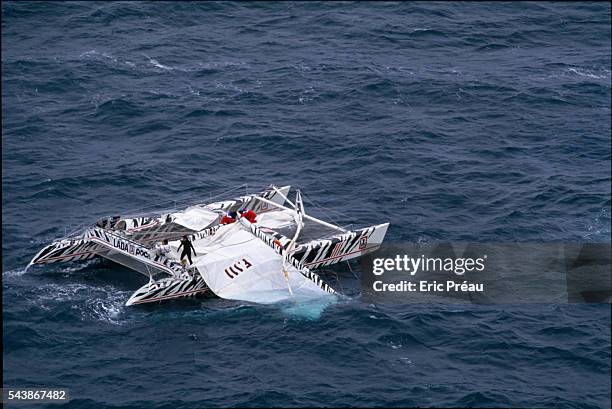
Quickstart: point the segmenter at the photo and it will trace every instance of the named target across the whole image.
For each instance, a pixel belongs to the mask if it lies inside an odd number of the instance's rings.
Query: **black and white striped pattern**
[[[170,221],[166,221],[167,217],[162,216],[153,223],[146,224],[137,229],[128,229],[125,234],[132,239],[144,244],[148,244],[161,241],[162,239],[174,240],[182,235],[190,233],[194,231],[183,226]]]
[[[160,255],[156,255],[153,250],[137,242],[128,239],[118,234],[99,228],[93,228],[86,231],[84,238],[106,247],[127,257],[140,262],[146,267],[140,273],[149,274],[146,265],[166,273],[172,276],[179,276],[184,272],[184,268],[180,262]],[[116,246],[117,242],[125,243],[130,246],[131,251],[127,251]]]
[[[376,230],[387,225],[378,225],[355,231],[348,232],[328,239],[312,241],[299,246],[292,252],[292,256],[305,266],[309,268],[317,268],[330,265],[353,258],[374,250],[380,246],[380,243],[376,243],[368,244],[368,240]]]
[[[207,237],[212,236],[218,231],[221,226],[222,225],[218,225],[210,227],[209,227],[196,233],[189,235],[188,238],[192,241],[201,239]]]
[[[84,239],[72,239],[74,240],[65,239],[51,244],[42,249],[39,253],[35,255],[30,264],[46,264],[58,262],[80,261],[90,259],[95,257],[100,249],[100,247],[96,244]]]
[[[212,293],[200,275],[196,273],[193,277],[188,277],[178,278],[172,277],[150,282],[134,292],[130,298],[126,303],[127,306],[155,302],[159,302],[177,298],[190,297],[202,294]]]
[[[277,210],[277,208],[256,198],[258,196],[272,201],[276,201],[280,204],[284,203],[284,199],[278,200],[281,196],[273,189],[269,189],[258,193],[241,196],[232,200],[229,200],[210,204],[203,206],[210,210],[227,212],[232,211],[237,211],[241,209],[252,210],[257,213],[264,213],[268,211]],[[279,189],[288,191],[289,187]]]
[[[166,239],[171,241],[179,238],[183,235],[188,235],[194,233],[194,231],[172,221],[172,214],[166,214],[158,218],[148,217],[138,217],[130,219],[124,219],[126,226],[126,235],[132,239],[146,244],[150,244]],[[270,200],[277,198],[278,193],[272,189],[260,192],[256,195],[247,195],[239,197],[235,199],[207,204],[197,204],[193,206],[201,206],[209,210],[215,211],[219,213],[230,211],[236,211],[243,208],[252,209],[257,213],[267,210],[277,210],[272,206],[268,209],[261,209],[268,204],[255,199],[255,196],[260,196]],[[211,223],[211,227],[217,226],[221,218],[221,213],[218,218]]]

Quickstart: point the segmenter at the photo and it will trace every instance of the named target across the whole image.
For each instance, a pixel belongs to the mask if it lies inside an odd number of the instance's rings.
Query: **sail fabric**
[[[330,294],[318,286],[315,282],[301,274],[295,267],[287,265],[287,280],[283,272],[283,258],[267,245],[249,231],[244,229],[240,224],[236,223],[218,231],[214,238],[205,243],[197,243],[196,251],[202,255],[195,258],[194,264],[204,280],[212,291],[221,298],[261,303],[272,303],[287,300],[304,300],[322,297]]]
[[[257,214],[257,222],[258,226],[267,228],[272,229],[278,229],[295,226],[295,221],[294,212],[290,210],[278,210],[265,213]]]
[[[199,231],[205,228],[218,218],[218,214],[215,212],[201,208],[202,207],[192,206],[184,211],[172,214],[174,217],[173,222],[195,231]]]

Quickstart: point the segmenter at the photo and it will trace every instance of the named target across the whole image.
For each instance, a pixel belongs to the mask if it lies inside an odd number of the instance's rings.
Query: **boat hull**
[[[128,306],[166,301],[174,299],[207,295],[214,295],[210,290],[202,278],[198,273],[193,276],[185,276],[181,278],[170,277],[155,281],[151,281],[134,292],[125,305]]]

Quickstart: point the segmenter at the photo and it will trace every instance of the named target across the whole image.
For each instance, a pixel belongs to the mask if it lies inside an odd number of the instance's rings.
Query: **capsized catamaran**
[[[312,270],[358,257],[375,250],[382,244],[389,224],[385,223],[356,230],[349,230],[313,217],[305,212],[301,194],[298,189],[293,203],[287,196],[290,186],[278,188],[272,184],[267,190],[229,200],[190,206],[180,211],[126,218],[115,216],[102,219],[92,226],[74,234],[54,241],[36,254],[29,265],[85,260],[95,257],[102,257],[114,261],[149,277],[149,282],[134,292],[125,305],[132,305],[156,302],[208,293],[222,298],[262,303],[271,303],[286,300],[304,300],[337,293]],[[188,236],[195,251],[191,266],[181,262],[179,252],[181,236]],[[220,224],[223,215],[239,210],[253,210],[257,216],[254,224],[244,217],[238,217],[236,223]],[[169,241],[170,252],[162,255],[155,246],[165,239]]]

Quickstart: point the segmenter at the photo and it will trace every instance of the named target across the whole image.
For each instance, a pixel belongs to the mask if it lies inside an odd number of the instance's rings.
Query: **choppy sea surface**
[[[313,212],[344,223],[392,223],[387,239],[394,242],[470,241],[475,242],[610,242],[611,3],[406,3],[269,3],[170,2],[58,3],[2,2],[2,259],[4,387],[69,387],[72,400],[65,407],[196,408],[214,406],[494,406],[610,408],[610,305],[370,305],[359,301],[359,284],[344,265],[336,268],[352,298],[327,305],[263,306],[216,299],[198,299],[142,308],[123,307],[128,296],[147,280],[113,263],[97,261],[24,269],[33,254],[70,227],[92,222],[101,216],[203,198],[238,185],[292,184],[319,206]]]

